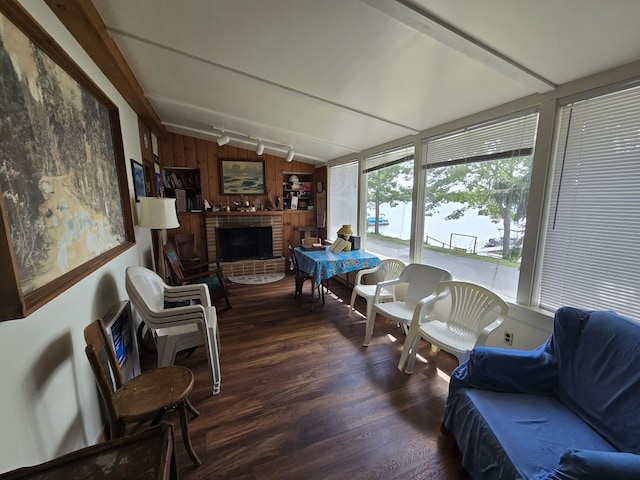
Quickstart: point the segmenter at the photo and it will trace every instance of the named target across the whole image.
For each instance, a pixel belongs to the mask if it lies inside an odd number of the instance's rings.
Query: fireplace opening
[[[216,229],[217,243],[217,255],[219,260],[224,261],[233,261],[255,259],[261,260],[274,258],[273,253],[272,226],[261,226],[259,227],[220,227]]]

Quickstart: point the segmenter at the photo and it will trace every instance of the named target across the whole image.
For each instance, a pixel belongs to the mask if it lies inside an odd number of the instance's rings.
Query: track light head
[[[256,149],[255,151],[257,155],[262,155],[265,147],[263,142],[261,141],[260,140],[257,144]]]
[[[287,152],[286,157],[286,161],[288,162],[292,162],[294,157],[294,153],[293,148],[290,147]]]
[[[217,139],[217,143],[219,146],[223,146],[230,142],[230,137],[225,134],[222,135],[222,136]]]

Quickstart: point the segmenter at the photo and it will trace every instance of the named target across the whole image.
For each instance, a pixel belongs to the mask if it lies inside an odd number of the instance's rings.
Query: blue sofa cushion
[[[462,388],[475,388],[506,392],[551,395],[555,394],[558,380],[556,362],[551,352],[550,341],[534,350],[530,351],[484,347],[477,347],[470,352],[470,360],[460,365],[453,373],[450,384],[450,393]]]
[[[640,478],[640,456],[628,453],[592,451],[569,449],[563,453],[558,468],[549,475],[536,477],[532,480],[607,480],[611,479],[620,480],[636,480]]]
[[[551,339],[558,373],[558,398],[619,450],[623,452],[640,454],[640,348],[640,324],[612,312],[595,311],[590,312],[564,306],[555,313],[553,334]]]
[[[595,450],[615,453],[615,448],[554,397],[542,395],[497,392],[477,389],[462,389],[455,395],[456,415],[449,418],[446,426],[454,434],[463,454],[463,467],[477,479],[530,479],[535,477],[544,478],[556,469],[565,449]]]

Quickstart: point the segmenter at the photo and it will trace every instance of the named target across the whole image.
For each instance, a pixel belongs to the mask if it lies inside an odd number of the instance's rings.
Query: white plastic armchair
[[[221,378],[219,356],[219,334],[215,307],[211,306],[208,288],[205,284],[198,284],[179,286],[170,286],[164,283],[160,277],[149,269],[139,266],[131,266],[126,269],[126,289],[135,310],[153,334],[158,353],[158,367],[172,365],[178,352],[202,345],[206,347],[211,377],[213,393],[217,394],[220,390]],[[172,304],[184,304],[183,306],[168,306]]]
[[[398,370],[412,373],[419,341],[422,337],[431,344],[431,356],[435,355],[439,348],[456,356],[460,364],[465,361],[474,347],[485,345],[489,335],[502,324],[508,313],[508,304],[494,293],[483,287],[472,283],[457,281],[445,281],[440,284],[435,292],[438,300],[445,298],[450,302],[450,307],[444,318],[437,318],[438,307],[432,310],[433,315],[426,318],[419,316],[414,316],[406,339],[398,366]]]
[[[370,318],[377,284],[366,285],[362,283],[363,276],[369,274],[377,272],[382,268],[384,276],[380,281],[390,280],[398,278],[400,274],[407,264],[398,259],[383,259],[380,265],[369,269],[360,270],[356,276],[350,302],[350,306],[348,315],[351,316],[355,303],[356,295],[362,296],[366,301],[366,318]],[[380,301],[396,301],[394,288],[381,290]]]
[[[396,279],[380,282],[376,286],[376,290],[374,295],[371,315],[367,319],[366,332],[363,346],[368,346],[372,337],[376,317],[378,313],[400,324],[406,334],[408,326],[411,322],[418,308],[420,317],[426,315],[436,299],[434,293],[441,281],[451,280],[451,274],[447,271],[433,266],[413,263],[406,266]],[[382,303],[384,292],[394,288],[399,284],[407,284],[407,289],[405,299]]]

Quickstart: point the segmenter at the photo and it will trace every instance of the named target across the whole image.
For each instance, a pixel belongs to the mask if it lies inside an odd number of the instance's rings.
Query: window
[[[328,220],[327,237],[333,241],[336,237],[336,233],[341,226],[345,224],[351,224],[354,228],[357,224],[358,202],[358,161],[353,161],[348,163],[335,166],[328,168]]]
[[[367,157],[364,163],[364,171],[366,180],[367,232],[367,250],[386,258],[397,258],[409,263],[409,243],[412,234],[411,227],[414,157],[415,146],[411,145],[395,149]]]
[[[640,245],[640,86],[630,89],[568,104],[561,108],[557,127],[554,166],[539,282],[539,303],[542,308],[553,310],[565,304],[590,309],[612,309],[621,314],[640,319],[640,277],[637,272]]]
[[[521,115],[517,117],[471,128],[439,138],[429,140],[426,145],[426,177],[424,234],[421,262],[447,269],[457,279],[470,281],[484,286],[505,297],[515,299],[518,285],[520,260],[526,220],[527,202],[530,185],[533,150],[538,114]]]

